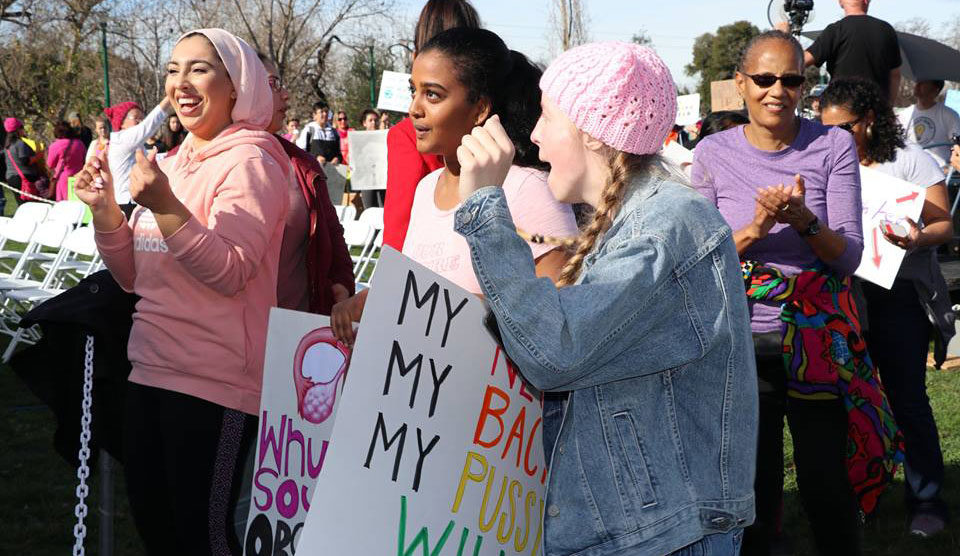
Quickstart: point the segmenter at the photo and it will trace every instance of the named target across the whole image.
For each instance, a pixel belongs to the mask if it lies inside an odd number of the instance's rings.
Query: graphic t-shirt
[[[851,15],[828,25],[807,50],[813,57],[817,67],[825,62],[832,79],[858,77],[873,81],[879,85],[884,96],[889,95],[890,85],[890,72],[901,66],[902,61],[898,38],[894,29],[889,23],[868,15]]]
[[[937,161],[941,167],[946,166],[949,162],[952,142],[952,137],[960,133],[960,116],[956,111],[939,102],[929,109],[924,110],[915,105],[904,110],[899,115],[899,119],[906,132],[907,142],[916,144],[926,149]],[[941,145],[932,147],[930,145]]]
[[[438,209],[435,202],[435,192],[443,167],[425,176],[417,186],[411,213],[410,221],[402,253],[417,262],[474,294],[483,294],[475,275],[468,245],[465,239],[454,230],[454,217],[459,205],[447,210]],[[502,187],[515,225],[529,234],[566,238],[577,237],[578,231],[571,206],[560,202],[555,199],[546,182],[546,173],[537,170],[512,166]],[[534,260],[557,247],[553,245],[529,243]]]

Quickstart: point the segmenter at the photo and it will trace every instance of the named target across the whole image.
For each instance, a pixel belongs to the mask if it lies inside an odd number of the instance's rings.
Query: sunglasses
[[[785,88],[797,88],[803,85],[805,81],[805,76],[798,74],[787,74],[779,76],[771,74],[758,74],[759,75],[744,74],[751,78],[756,85],[761,88],[770,88],[779,80]]]
[[[339,117],[338,116],[337,121],[347,121],[347,118],[345,117]]]
[[[849,133],[853,133],[853,129],[863,118],[859,118],[853,121],[848,122],[834,126],[848,132]]]

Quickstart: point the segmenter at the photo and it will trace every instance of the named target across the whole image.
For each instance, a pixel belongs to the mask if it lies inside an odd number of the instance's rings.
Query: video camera
[[[788,16],[791,28],[795,34],[799,34],[804,26],[807,22],[814,7],[814,0],[784,0],[784,11]]]

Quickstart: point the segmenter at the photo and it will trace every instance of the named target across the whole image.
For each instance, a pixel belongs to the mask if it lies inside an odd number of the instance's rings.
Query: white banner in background
[[[410,74],[390,71],[383,71],[377,106],[377,110],[384,110],[407,113],[412,99],[410,91]]]
[[[700,102],[701,98],[700,94],[678,95],[677,102],[677,115],[675,121],[676,125],[685,126],[696,124],[700,119]]]
[[[542,445],[541,397],[521,379],[481,323],[486,311],[482,301],[386,246],[371,286],[329,450],[297,548],[297,554],[376,555],[540,555],[546,468]]]
[[[260,411],[260,419],[249,514],[243,552],[248,556],[291,554],[309,510],[314,484],[323,467],[338,405],[338,397],[349,360],[349,349],[335,340],[325,316],[274,308],[270,312]]]
[[[353,191],[368,190],[382,190],[387,188],[387,130],[365,131],[352,130],[348,135],[350,158],[351,180],[351,187]]]
[[[864,239],[864,249],[860,265],[856,272],[857,276],[890,290],[897,275],[906,252],[883,238],[882,227],[886,222],[896,224],[909,231],[909,227],[903,219],[908,218],[918,222],[925,199],[926,190],[877,170],[861,166],[862,224]]]

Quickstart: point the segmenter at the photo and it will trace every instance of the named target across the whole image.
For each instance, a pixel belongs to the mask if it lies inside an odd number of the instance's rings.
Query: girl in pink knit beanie
[[[756,374],[742,274],[730,228],[713,205],[687,185],[674,181],[657,154],[676,117],[676,90],[668,68],[652,50],[633,44],[615,42],[584,45],[563,53],[541,76],[542,114],[531,136],[541,159],[551,165],[547,183],[559,201],[592,205],[594,216],[577,239],[557,285],[536,277],[526,246],[514,227],[501,187],[515,152],[496,115],[464,137],[458,150],[461,205],[454,224],[470,247],[473,265],[495,321],[487,321],[526,380],[544,393],[543,430],[550,471],[543,502],[543,553],[609,555],[660,554],[733,556],[739,553],[744,527],[754,520],[753,488],[758,422]]]

